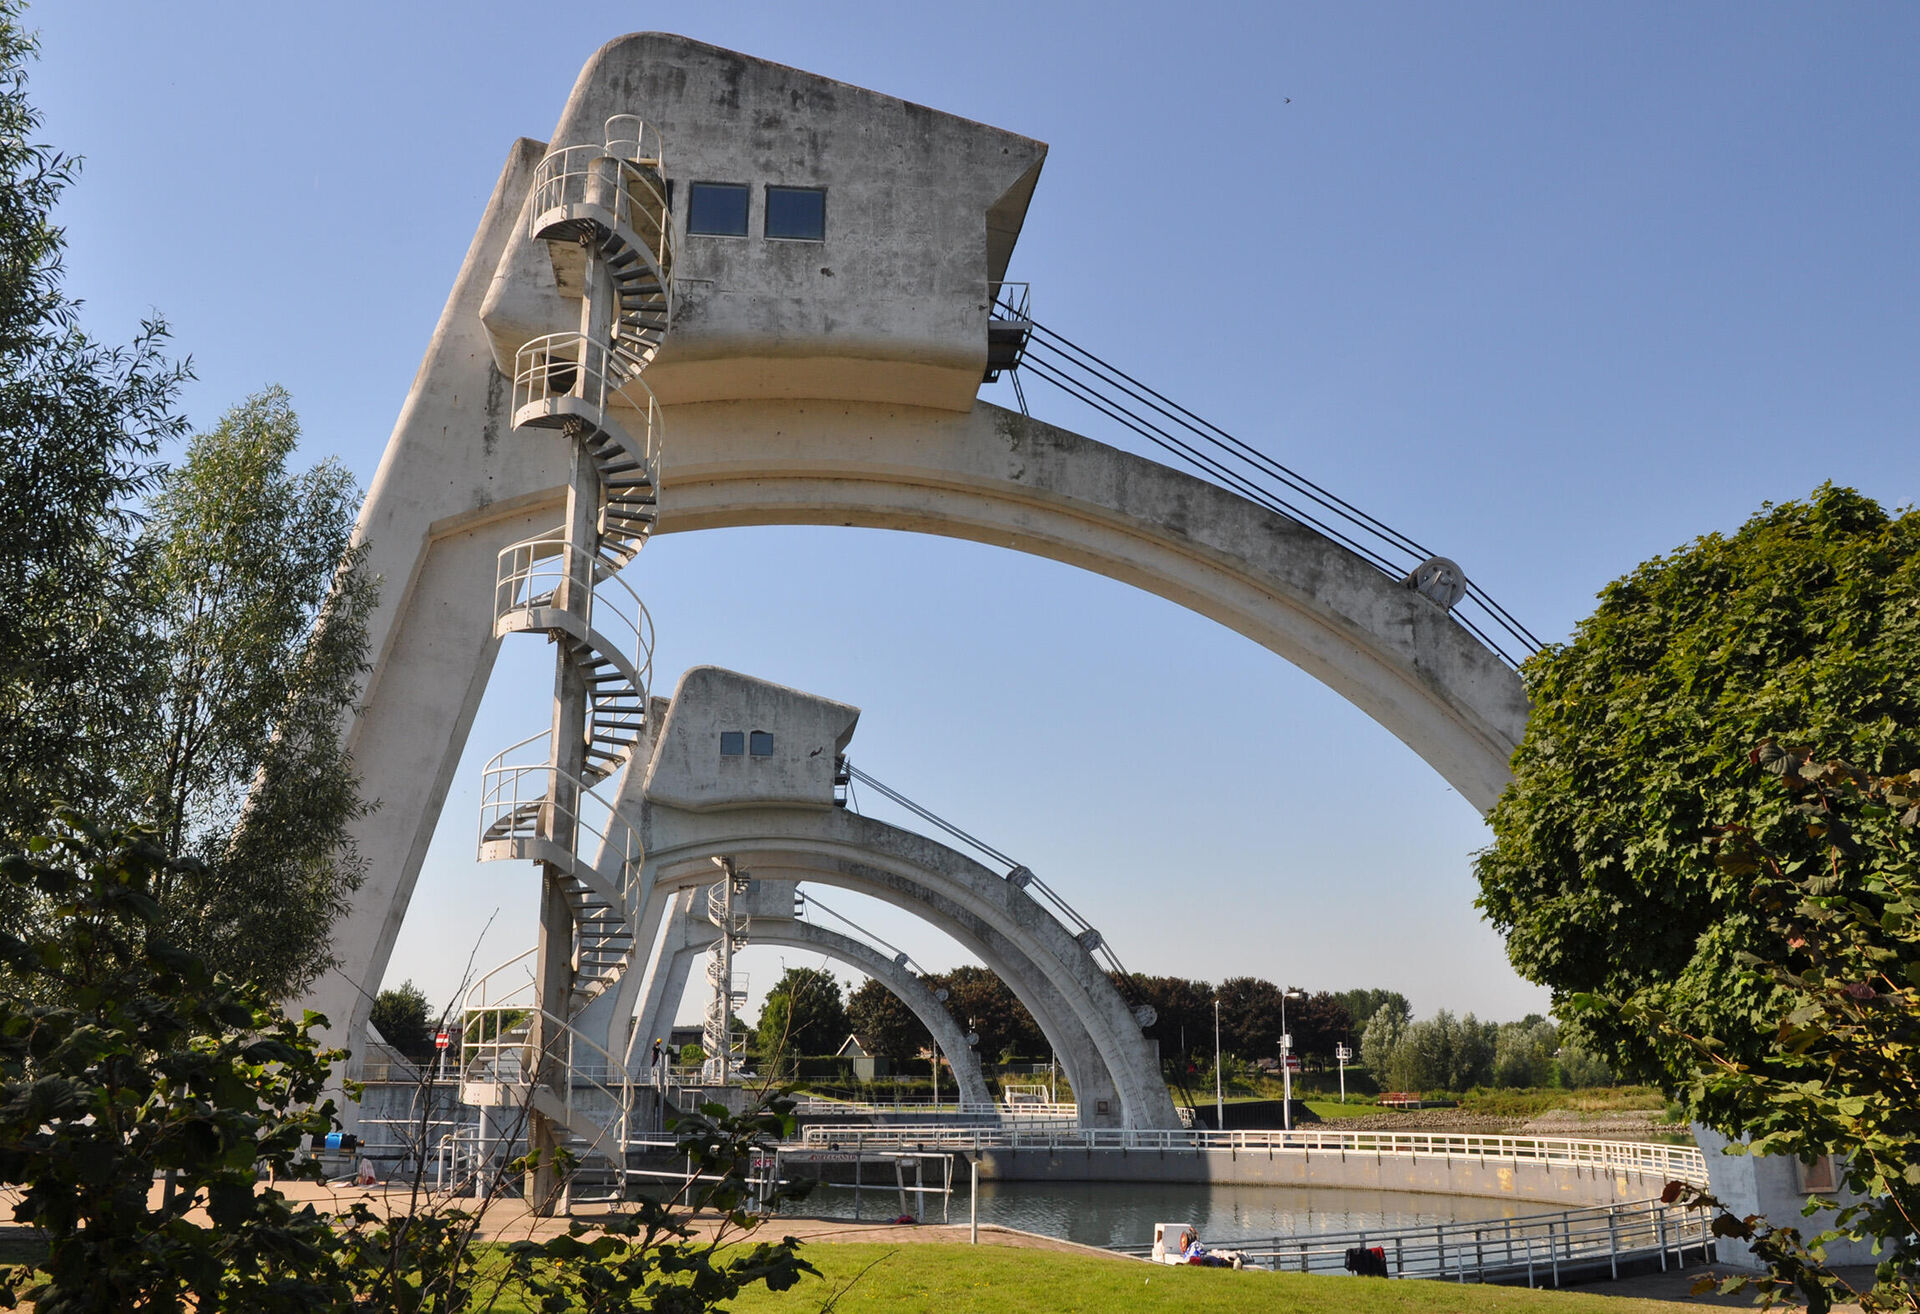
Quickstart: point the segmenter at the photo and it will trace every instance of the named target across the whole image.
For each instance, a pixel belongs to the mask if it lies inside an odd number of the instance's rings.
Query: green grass
[[[1045,1311],[1049,1314],[1130,1314],[1165,1310],[1172,1314],[1286,1314],[1386,1314],[1401,1311],[1538,1311],[1544,1314],[1668,1314],[1677,1307],[1665,1302],[1487,1286],[1169,1267],[1059,1252],[937,1243],[897,1246],[852,1243],[808,1245],[801,1253],[824,1274],[777,1295],[756,1287],[729,1304],[743,1314],[817,1314],[839,1290],[853,1284],[833,1307],[835,1314],[968,1314],[972,1311]]]
[[[1303,1101],[1306,1107],[1322,1118],[1329,1121],[1368,1116],[1382,1112],[1381,1108],[1371,1101],[1361,1102],[1354,1100],[1344,1104],[1336,1100],[1315,1099]]]

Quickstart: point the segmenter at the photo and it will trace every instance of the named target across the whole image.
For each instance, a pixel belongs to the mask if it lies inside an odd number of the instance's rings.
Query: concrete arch
[[[1437,607],[1321,535],[1202,480],[972,399],[987,352],[985,281],[1002,277],[1046,148],[1036,142],[681,39],[652,36],[614,42],[593,59],[561,118],[556,141],[597,141],[602,119],[642,96],[685,167],[719,169],[707,177],[757,176],[755,163],[728,154],[753,147],[734,119],[744,103],[810,97],[805,133],[838,171],[836,216],[875,225],[832,279],[811,279],[799,294],[770,263],[735,262],[711,242],[685,271],[684,309],[650,377],[666,409],[659,532],[769,523],[862,525],[987,541],[1094,570],[1156,593],[1229,626],[1310,672],[1402,739],[1483,812],[1496,800],[1527,715],[1520,679]],[[331,1016],[335,1043],[361,1035],[498,650],[490,615],[496,551],[557,521],[568,474],[563,439],[511,430],[507,366],[517,346],[578,316],[519,220],[545,144],[522,139],[510,151],[369,491],[355,533],[383,587],[370,627],[372,666],[347,741],[375,810],[354,828],[371,868],[335,938],[340,967],[298,1002]],[[930,281],[902,297],[901,269]],[[894,221],[907,202],[925,209],[912,225]],[[926,185],[900,189],[903,167]]]
[[[817,952],[854,968],[879,981],[924,1025],[950,1063],[963,1101],[981,1104],[993,1103],[976,1054],[958,1024],[918,976],[875,948],[851,937],[795,918],[775,919],[754,918],[749,943]],[[717,937],[717,928],[694,912],[700,887],[690,887],[676,896],[670,922],[669,949],[663,944],[651,963],[632,1022],[639,1036],[664,1035],[671,1020],[667,1012],[678,1005],[693,961],[706,951]]]
[[[1099,1117],[1099,1101],[1109,1100],[1107,1116],[1126,1126],[1171,1126],[1176,1116],[1159,1071],[1158,1055],[1114,986],[1083,945],[1027,893],[953,849],[914,832],[842,810],[811,808],[725,810],[698,814],[652,805],[647,815],[647,859],[641,882],[649,904],[683,884],[712,880],[712,858],[724,854],[759,876],[782,876],[845,887],[876,896],[936,923],[993,967],[1028,1006],[1063,1060],[1076,1054],[1068,1072],[1083,1106],[1083,1121]],[[676,738],[670,722],[665,741]],[[1112,1096],[1100,1092],[1110,1081]]]
[[[964,414],[857,403],[752,401],[675,406],[658,533],[763,525],[827,525],[891,529],[979,541],[1081,567],[1153,593],[1234,629],[1305,670],[1400,738],[1484,813],[1509,779],[1508,761],[1523,731],[1529,706],[1519,676],[1440,608],[1317,531],[1196,477],[982,401]]]
[[[1083,1110],[1081,1120],[1084,1125],[1126,1125],[1122,1086],[1113,1076],[1106,1057],[1064,993],[1053,984],[1044,965],[1035,962],[970,909],[939,894],[873,868],[851,872],[815,853],[774,848],[755,848],[750,856],[739,850],[745,866],[763,877],[830,885],[878,897],[920,917],[941,930],[998,975],[1028,1009],[1053,1050]],[[656,889],[670,902],[682,882],[698,879],[697,869],[667,876]]]

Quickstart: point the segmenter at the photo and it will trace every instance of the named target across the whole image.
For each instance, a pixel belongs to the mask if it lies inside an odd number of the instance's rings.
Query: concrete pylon
[[[770,523],[888,527],[990,542],[1085,567],[1159,594],[1237,630],[1322,680],[1400,738],[1483,811],[1497,799],[1528,710],[1520,679],[1430,599],[1393,581],[1331,539],[1220,487],[980,401],[994,301],[1046,154],[1043,143],[887,96],[675,36],[645,33],[609,42],[586,65],[550,139],[555,148],[600,142],[610,115],[643,114],[672,147],[660,170],[672,190],[675,326],[646,373],[665,414],[656,533]],[[356,533],[384,587],[371,626],[373,666],[347,742],[377,809],[354,830],[370,870],[335,938],[340,967],[300,1001],[332,1018],[331,1041],[352,1044],[376,993],[498,649],[489,601],[499,550],[558,521],[570,479],[566,441],[511,432],[509,373],[519,352],[541,335],[578,330],[581,310],[568,268],[523,238],[532,180],[548,146],[524,140],[512,147],[369,492]]]
[[[881,983],[914,1014],[949,1061],[963,1103],[992,1104],[976,1050],[968,1044],[962,1028],[919,977],[887,954],[849,935],[799,919],[792,911],[797,882],[755,880],[756,894],[771,887],[766,899],[756,899],[753,915],[752,943],[819,954],[856,969]],[[668,1034],[692,964],[717,939],[718,931],[702,912],[703,889],[689,886],[675,896],[665,936],[643,972],[634,973],[642,983],[631,1024],[642,1038]],[[767,911],[784,898],[788,911],[784,917]]]

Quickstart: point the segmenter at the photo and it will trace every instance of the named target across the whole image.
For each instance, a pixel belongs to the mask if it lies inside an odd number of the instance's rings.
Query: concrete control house
[[[513,143],[371,488],[357,529],[384,584],[372,631],[375,661],[349,743],[378,809],[358,825],[370,872],[335,946],[343,965],[304,1002],[335,1019],[335,1039],[360,1053],[367,1016],[501,643],[553,643],[553,713],[487,765],[478,839],[481,858],[532,864],[544,896],[527,956],[475,985],[459,1075],[481,1149],[512,1139],[502,1111],[520,1110],[531,1142],[619,1160],[619,1136],[679,1097],[677,1083],[724,1091],[739,1061],[726,1027],[732,951],[749,939],[817,947],[886,982],[941,1038],[966,1099],[985,1099],[977,1065],[945,1012],[895,956],[795,916],[815,886],[852,888],[906,908],[945,930],[1008,980],[1053,1042],[1085,1126],[1166,1127],[1177,1122],[1139,1011],[1114,988],[1104,941],[1024,869],[996,870],[930,839],[837,807],[857,708],[708,666],[685,673],[668,699],[654,688],[643,547],[652,535],[740,525],[857,525],[968,538],[1067,561],[1152,591],[1226,624],[1315,675],[1389,729],[1483,810],[1497,798],[1528,710],[1517,674],[1456,618],[1440,558],[1401,579],[1303,522],[1213,483],[979,400],[981,383],[1018,363],[1030,329],[1024,289],[1003,282],[1047,151],[1028,137],[677,36],[646,33],[613,40],[588,61],[548,142]],[[705,958],[713,1012],[703,1073],[669,1073],[651,1058],[695,961]]]

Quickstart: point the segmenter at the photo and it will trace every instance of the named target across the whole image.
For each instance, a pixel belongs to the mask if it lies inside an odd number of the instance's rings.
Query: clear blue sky
[[[31,10],[45,47],[32,87],[51,141],[88,159],[62,214],[89,329],[120,338],[158,309],[200,372],[187,403],[200,424],[269,381],[293,391],[312,456],[336,454],[365,481],[373,470],[510,141],[547,136],[583,60],[621,31],[662,27],[1006,127],[1052,145],[1010,276],[1033,281],[1037,316],[1451,557],[1544,637],[1565,637],[1604,583],[1646,558],[1832,479],[1899,506],[1915,498],[1920,406],[1920,116],[1914,111],[1920,8],[1904,4],[1136,4],[276,5],[67,1]],[[1541,1004],[1473,910],[1469,855],[1487,839],[1474,810],[1371,721],[1261,648],[1173,605],[1080,571],[975,545],[866,531],[781,529],[676,535],[654,543],[629,573],[659,624],[658,672],[720,662],[862,706],[858,763],[1020,857],[1091,917],[1133,969],[1205,977],[1250,973],[1315,989],[1384,984],[1434,1007],[1513,1017]],[[540,723],[547,651],[509,643],[410,914],[393,971],[446,994],[493,910],[483,963],[532,943],[532,872],[471,863],[477,763]],[[890,914],[872,923],[935,968],[962,960],[956,948]],[[1105,423],[1034,382],[1035,413],[1111,441]],[[778,974],[778,955],[750,950],[757,988]]]

